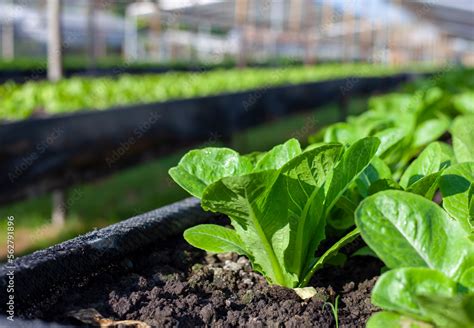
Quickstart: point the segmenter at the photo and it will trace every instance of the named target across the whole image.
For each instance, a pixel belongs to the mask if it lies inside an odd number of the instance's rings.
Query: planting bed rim
[[[186,199],[128,219],[101,229],[96,230],[64,242],[16,259],[10,264],[5,264],[0,267],[0,290],[6,291],[8,283],[8,272],[14,270],[15,298],[15,313],[22,313],[36,303],[42,302],[47,298],[63,294],[87,282],[87,279],[104,270],[113,263],[117,263],[122,258],[153,243],[177,236],[190,227],[210,220],[219,216],[213,213],[205,212],[201,209],[200,202],[197,198],[186,198]],[[2,293],[0,306],[3,315],[6,310],[7,297],[6,293]],[[0,316],[0,328],[5,322],[12,323],[4,316]],[[21,327],[22,321],[15,317],[16,326],[9,325],[9,327]],[[39,322],[34,325],[23,327],[42,327]],[[61,327],[47,324],[43,327]]]

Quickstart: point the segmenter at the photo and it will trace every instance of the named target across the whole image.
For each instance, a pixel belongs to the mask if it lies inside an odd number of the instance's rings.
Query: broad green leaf
[[[474,227],[474,217],[471,209],[472,199],[472,193],[474,182],[474,162],[467,162],[452,166],[444,171],[440,180],[440,189],[443,196],[443,206],[447,212],[461,224],[467,232],[471,232]]]
[[[377,155],[383,158],[387,155],[392,148],[393,147],[402,143],[403,139],[407,137],[408,133],[407,128],[395,127],[381,131],[373,136],[380,139],[380,145],[377,151]]]
[[[474,265],[473,267],[466,270],[461,277],[459,281],[462,285],[468,288],[473,292],[474,292]]]
[[[474,162],[474,115],[469,116],[465,116],[460,116],[455,119],[452,125],[451,130],[452,135],[454,152],[459,163],[466,162]]]
[[[307,146],[304,150],[304,152],[309,151],[322,146],[328,144],[324,142],[315,142],[317,143],[313,143]]]
[[[456,109],[460,112],[464,114],[474,114],[474,92],[470,91],[472,92],[465,92],[455,96],[453,96],[453,103]]]
[[[288,219],[290,223],[290,242],[285,253],[285,262],[288,270],[299,277],[304,269],[314,258],[314,254],[320,242],[325,237],[324,233],[326,224],[323,214],[324,191],[323,186],[330,176],[339,159],[343,150],[342,145],[338,144],[328,144],[303,153],[284,165],[281,170],[282,174],[283,192],[287,194],[288,200]]]
[[[389,268],[408,267],[426,267],[439,270],[449,277],[458,280],[465,270],[474,265],[474,243],[469,239],[469,235],[457,221],[452,220],[446,212],[434,203],[418,195],[396,190],[386,190],[371,196],[362,201],[355,214],[356,222],[365,241],[375,252]]]
[[[187,229],[184,233],[184,237],[187,242],[195,247],[214,253],[231,252],[235,252],[242,255],[248,255],[248,253],[240,238],[234,230],[217,225],[211,224],[203,224]]]
[[[423,295],[433,297],[455,297],[458,293],[458,284],[453,280],[449,278],[439,271],[427,268],[397,268],[389,271],[383,274],[378,280],[372,291],[372,302],[373,304],[386,310],[392,311],[411,316],[418,319],[429,321],[430,317],[427,314],[420,306],[417,299],[418,295]]]
[[[370,97],[369,102],[369,108],[372,110],[381,112],[385,113],[386,112],[390,112],[394,107],[398,110],[407,109],[412,107],[414,103],[413,99],[414,97],[413,95],[405,93],[391,93],[386,95]]]
[[[471,219],[474,218],[474,184],[471,183],[471,184],[468,195],[469,203],[469,215]]]
[[[363,197],[367,197],[369,192],[368,192],[371,185],[377,181],[383,179],[390,179],[392,176],[390,168],[386,165],[384,161],[377,156],[375,156],[372,161],[359,176],[356,181],[358,189],[360,193]]]
[[[327,190],[325,202],[325,207],[326,213],[328,213],[342,194],[346,191],[349,186],[365,169],[369,165],[376,153],[380,142],[377,138],[372,137],[368,137],[359,140],[350,146],[345,152],[342,159],[334,169],[333,175]]]
[[[203,191],[206,187],[224,177],[233,176],[240,176],[249,173],[253,170],[253,166],[249,158],[243,157],[233,150],[226,148],[218,148],[211,147],[202,149],[194,150],[189,152],[182,158],[177,166],[170,169],[169,173],[173,180],[192,195],[201,199]]]
[[[423,322],[394,312],[382,311],[374,314],[370,317],[365,328],[427,328],[435,328],[434,326],[426,322]]]
[[[432,200],[437,189],[438,189],[439,181],[441,176],[441,172],[438,172],[425,176],[415,182],[408,187],[407,190],[412,193],[420,195],[430,200]]]
[[[432,87],[425,91],[423,100],[424,100],[425,105],[427,105],[439,102],[443,96],[443,91],[441,88],[437,87]]]
[[[445,168],[448,167],[454,163],[454,153],[451,147],[447,144],[440,142],[433,142],[427,146],[409,166],[405,171],[400,180],[400,185],[405,189],[409,187],[419,180],[426,176],[436,173]]]
[[[276,146],[272,149],[266,153],[260,158],[255,167],[255,171],[265,170],[272,169],[279,169],[290,160],[302,153],[299,141],[295,139],[291,139],[283,144]]]
[[[284,253],[290,242],[290,224],[287,218],[288,205],[288,198],[278,170],[268,170],[237,177],[222,178],[205,189],[201,202],[204,209],[222,213],[229,216],[237,233],[252,256],[254,266],[266,276],[272,283],[287,286],[295,286],[298,280],[297,276],[285,270]]]
[[[450,124],[450,120],[446,117],[442,117],[430,119],[421,123],[416,129],[413,138],[414,138],[413,143],[413,147],[417,148],[418,147],[425,145],[435,140],[438,140],[448,129]]]
[[[419,305],[431,322],[434,322],[437,327],[461,328],[474,327],[474,294],[468,294],[466,295],[460,295],[453,297],[421,295],[416,298]]]
[[[324,142],[328,143],[331,142],[338,142],[344,144],[344,145],[349,144],[358,139],[358,136],[353,126],[349,124],[344,122],[339,122],[341,123],[336,123],[326,128],[324,136]]]

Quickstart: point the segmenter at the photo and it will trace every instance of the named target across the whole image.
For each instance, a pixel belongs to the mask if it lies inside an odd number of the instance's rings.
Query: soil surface
[[[115,324],[110,327],[141,327],[140,322],[156,327],[197,327],[204,326],[227,327],[245,326],[250,327],[335,327],[334,315],[329,304],[339,298],[338,315],[339,327],[363,327],[369,316],[377,310],[370,302],[370,292],[380,272],[383,263],[372,257],[349,257],[344,267],[327,267],[317,273],[311,284],[319,293],[309,300],[303,301],[290,289],[269,285],[262,276],[253,272],[247,259],[234,254],[208,255],[187,245],[183,240],[177,240],[161,245],[157,245],[146,252],[132,256],[121,263],[100,274],[85,286],[73,292],[45,302],[26,316],[85,326],[103,320],[133,320]],[[360,240],[346,247],[345,252],[350,254],[362,244]]]

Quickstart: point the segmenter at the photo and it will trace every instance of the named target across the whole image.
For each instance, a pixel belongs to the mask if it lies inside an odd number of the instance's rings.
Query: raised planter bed
[[[378,260],[366,257],[352,257],[343,269],[325,269],[315,276],[311,284],[318,289],[318,295],[303,302],[292,290],[268,285],[261,276],[251,271],[248,260],[233,254],[210,256],[189,246],[182,240],[181,233],[187,227],[207,221],[226,223],[225,218],[202,211],[197,200],[191,198],[93,232],[52,247],[15,260],[9,267],[0,267],[0,288],[6,290],[8,270],[15,270],[15,303],[16,325],[30,327],[19,319],[47,321],[47,323],[34,322],[34,327],[79,326],[92,321],[91,316],[99,314],[105,319],[118,320],[138,320],[154,327],[180,326],[189,327],[210,325],[229,326],[275,325],[333,327],[334,319],[329,307],[324,302],[334,302],[338,294],[340,298],[339,321],[341,327],[360,327],[376,309],[370,303],[370,292],[382,265]],[[358,245],[357,241],[345,247],[348,253],[353,252]],[[0,306],[5,314],[6,295],[2,293]]]
[[[169,153],[177,149],[191,146],[208,141],[215,134],[224,142],[235,132],[298,112],[318,107],[337,100],[344,104],[344,99],[351,96],[387,91],[402,83],[419,76],[415,74],[399,74],[394,76],[367,78],[349,78],[277,87],[189,99],[120,107],[102,111],[84,111],[71,114],[29,119],[0,125],[0,176],[0,203],[10,202],[34,194],[38,194],[95,178],[139,161],[145,156],[150,157]],[[341,106],[341,118],[345,116],[344,106]]]

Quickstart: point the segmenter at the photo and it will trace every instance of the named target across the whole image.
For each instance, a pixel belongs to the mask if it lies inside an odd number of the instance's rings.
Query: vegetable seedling
[[[196,196],[201,198],[201,206],[206,210],[225,214],[230,218],[233,229],[211,224],[200,225],[186,230],[183,236],[192,246],[216,253],[232,251],[247,256],[253,265],[253,269],[263,274],[270,283],[292,288],[306,286],[315,272],[319,269],[331,258],[338,253],[339,249],[358,236],[358,229],[351,231],[316,258],[315,254],[325,237],[326,220],[331,210],[347,189],[370,163],[376,153],[380,142],[377,138],[369,137],[357,141],[346,150],[342,144],[331,143],[303,152],[295,141],[276,147],[256,160],[236,153],[227,149],[205,149],[187,154],[177,167],[171,169],[170,174],[176,182]]]
[[[385,326],[396,327],[453,327],[457,328],[474,326],[474,244],[469,234],[458,221],[452,219],[449,214],[435,203],[419,195],[403,191],[387,190],[378,193],[363,200],[356,211],[356,223],[364,240],[390,270],[382,275],[377,282],[372,292],[372,303],[385,310],[373,316],[368,323],[369,328]]]

